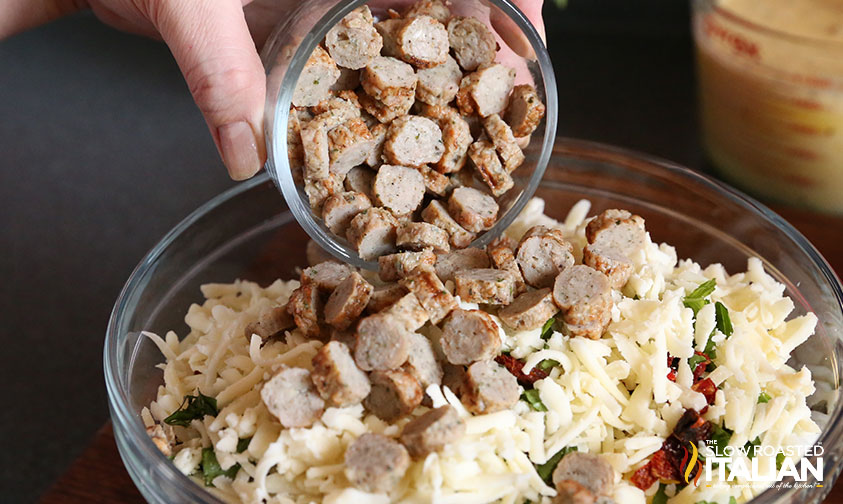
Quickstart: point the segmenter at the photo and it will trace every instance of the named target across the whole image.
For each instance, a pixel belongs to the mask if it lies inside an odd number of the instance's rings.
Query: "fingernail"
[[[218,128],[222,158],[231,178],[238,181],[248,179],[257,173],[261,167],[261,163],[255,133],[249,124],[243,121],[223,125]]]

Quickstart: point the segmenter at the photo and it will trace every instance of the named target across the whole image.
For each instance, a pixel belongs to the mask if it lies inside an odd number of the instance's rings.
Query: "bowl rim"
[[[306,233],[324,249],[339,259],[354,266],[371,270],[378,270],[378,262],[362,260],[355,250],[337,241],[334,236],[313,213],[303,194],[303,190],[293,179],[287,158],[287,123],[294,89],[306,62],[312,52],[332,27],[355,8],[367,3],[369,0],[352,0],[347,2],[338,2],[316,23],[315,28],[306,35],[297,48],[282,79],[277,95],[272,100],[267,96],[267,104],[272,103],[274,112],[265,133],[267,145],[267,160],[265,169],[283,196],[293,216]],[[556,114],[545,114],[543,139],[534,170],[520,195],[490,229],[483,232],[472,242],[472,246],[484,246],[506,229],[520,213],[535,192],[543,177],[555,144],[558,118]],[[526,37],[534,53],[543,84],[547,111],[555,111],[558,107],[558,94],[555,73],[546,45],[535,27],[511,0],[480,0],[498,8],[511,19]],[[272,62],[271,52],[263,57]],[[276,33],[272,33],[269,40],[274,40]]]
[[[132,411],[124,377],[119,375],[118,357],[123,340],[118,332],[118,326],[126,312],[128,297],[137,288],[140,279],[174,240],[209,212],[224,203],[271,180],[265,172],[247,181],[240,183],[212,198],[192,212],[169,231],[143,258],[133,270],[119,294],[110,315],[103,347],[103,368],[110,414],[117,437],[127,433],[130,446],[139,451],[144,459],[157,465],[152,470],[163,471],[163,476],[169,481],[182,479],[188,485],[185,490],[201,501],[219,503],[223,502],[181,473],[155,446],[148,437],[138,412]],[[736,203],[766,219],[791,238],[830,284],[838,312],[843,313],[843,286],[837,274],[823,256],[802,233],[768,207],[742,192],[708,175],[656,156],[639,152],[635,150],[592,141],[557,136],[553,154],[572,154],[578,157],[618,165],[621,159],[634,162],[652,170],[666,170],[721,193]],[[843,401],[838,401],[829,417],[829,422],[816,441],[824,446],[834,446],[843,440]],[[793,488],[782,491],[770,488],[757,495],[751,502],[755,504],[772,503],[798,489]],[[823,494],[830,492],[837,474],[828,475],[832,482],[826,485]],[[126,457],[121,449],[121,457]]]

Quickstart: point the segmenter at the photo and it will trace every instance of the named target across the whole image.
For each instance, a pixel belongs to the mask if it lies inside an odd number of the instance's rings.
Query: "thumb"
[[[266,152],[263,131],[263,119],[265,99],[265,77],[264,70],[247,26],[240,0],[197,1],[193,0],[149,0],[149,17],[172,52],[183,74],[195,101],[203,115],[230,175],[235,181],[252,177],[265,164]]]

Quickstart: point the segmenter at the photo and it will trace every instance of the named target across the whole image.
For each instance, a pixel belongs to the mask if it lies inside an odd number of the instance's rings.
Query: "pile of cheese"
[[[805,400],[815,389],[809,369],[793,369],[786,364],[791,351],[812,335],[817,319],[812,313],[788,318],[795,307],[781,285],[765,273],[759,259],[749,259],[746,272],[729,276],[720,264],[703,269],[693,261],[678,261],[673,247],[648,241],[645,248],[634,258],[635,272],[622,292],[615,292],[612,321],[602,339],[570,338],[557,331],[545,342],[539,330],[512,332],[500,327],[504,349],[526,362],[525,372],[546,358],[560,363],[534,385],[548,412],[535,411],[523,400],[510,410],[472,417],[447,387],[430,386],[427,391],[435,406],[451,403],[466,419],[467,434],[441,452],[413,462],[400,486],[387,495],[369,495],[352,488],[343,473],[344,448],[365,431],[397,436],[408,418],[390,425],[363,411],[362,405],[330,409],[310,428],[283,429],[264,407],[259,395],[261,384],[281,365],[311,368],[310,361],[322,342],[304,339],[297,330],[289,333],[285,342],[271,341],[262,346],[257,335],[248,342],[243,336],[244,327],[269,306],[284,303],[299,283],[278,281],[265,288],[249,282],[203,285],[204,304],[191,306],[185,318],[191,332],[181,341],[172,331],[163,338],[147,333],[167,359],[162,365],[164,383],[142,417],[147,426],[159,422],[178,409],[185,395],[201,393],[216,398],[221,413],[174,429],[179,443],[173,462],[179,470],[202,484],[198,471],[203,447],[213,446],[222,470],[241,464],[233,481],[220,475],[208,490],[227,502],[311,503],[368,503],[413,502],[423,503],[550,502],[555,491],[538,476],[533,464],[542,464],[564,447],[603,454],[616,470],[615,503],[649,502],[659,485],[642,492],[627,479],[658,450],[686,408],[702,409],[706,398],[691,389],[693,376],[686,359],[704,348],[711,332],[717,345],[716,370],[709,376],[720,389],[704,418],[734,431],[730,444],[738,447],[760,436],[763,446],[812,445],[820,431]],[[591,204],[584,200],[575,205],[562,223],[543,215],[544,201],[533,199],[507,233],[517,239],[534,224],[557,226],[579,251],[585,243],[584,230]],[[759,491],[736,479],[735,486],[685,486],[669,502],[746,500]],[[708,303],[696,315],[681,303],[685,295],[712,277],[718,284]],[[728,338],[715,329],[714,300],[728,307],[734,331]],[[675,382],[668,379],[668,355],[681,358]],[[237,454],[238,439],[251,438],[247,450]],[[771,397],[765,404],[756,401],[762,391]]]

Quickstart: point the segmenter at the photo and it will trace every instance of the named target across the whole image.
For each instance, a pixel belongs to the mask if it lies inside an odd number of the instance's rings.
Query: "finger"
[[[196,1],[192,0],[148,0],[150,5],[149,17],[170,48],[185,78],[196,103],[204,116],[224,163],[233,179],[240,180],[251,177],[262,167],[267,155],[263,133],[263,120],[265,93],[265,79],[264,70],[245,21],[241,0]]]
[[[524,58],[535,59],[535,54],[529,41],[515,22],[500,10],[496,8],[492,8],[490,14],[490,20],[494,28],[500,35],[506,44],[516,53]],[[542,15],[542,0],[515,0],[516,6],[521,10],[536,29],[542,39],[545,40],[545,33]]]
[[[85,0],[6,0],[0,4],[0,40],[26,30],[49,22],[87,7]]]

